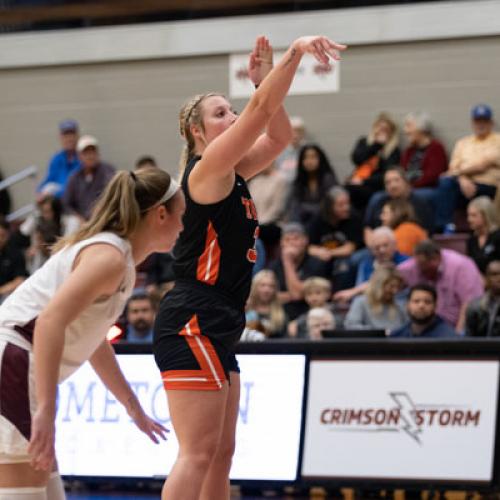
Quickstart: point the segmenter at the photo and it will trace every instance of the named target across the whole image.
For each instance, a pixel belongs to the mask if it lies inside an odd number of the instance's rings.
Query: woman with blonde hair
[[[399,136],[398,128],[394,120],[388,113],[382,112],[376,118],[368,135],[359,138],[351,154],[351,159],[356,167],[346,183],[354,207],[363,213],[371,196],[376,192],[384,189],[384,173],[388,167],[399,164],[400,159]]]
[[[388,332],[403,325],[407,319],[404,304],[397,298],[397,294],[400,290],[402,286],[402,279],[398,272],[393,266],[388,265],[379,267],[375,270],[370,279],[365,293],[355,298],[352,303],[344,322],[345,329],[382,329]]]
[[[470,228],[473,232],[467,242],[467,255],[472,258],[483,275],[484,275],[488,264],[493,260],[500,260],[500,241],[499,214],[495,207],[494,201],[486,196],[480,196],[470,201],[467,208],[467,218]]]
[[[278,297],[279,287],[276,276],[272,270],[260,270],[253,278],[246,309],[246,326],[252,329],[260,331],[268,337],[281,337],[285,335],[287,321],[285,311]]]
[[[0,308],[0,500],[61,500],[65,498],[62,482],[56,470],[54,447],[57,385],[67,378],[88,360],[107,388],[126,409],[133,422],[156,443],[164,434],[164,428],[146,416],[135,394],[124,378],[105,335],[122,312],[135,284],[135,266],[153,252],[166,252],[173,246],[181,230],[185,203],[183,193],[167,173],[159,169],[144,169],[137,173],[121,172],[115,175],[97,203],[90,219],[75,233],[59,241],[48,261],[8,297]]]
[[[253,265],[257,258],[255,243],[259,233],[256,209],[245,182],[267,167],[292,139],[290,122],[282,104],[303,56],[310,52],[322,65],[339,58],[337,51],[346,48],[322,36],[300,37],[293,42],[280,62],[273,69],[272,48],[265,37],[259,37],[250,56],[249,75],[252,82],[258,87],[239,117],[223,95],[215,93],[198,95],[188,101],[180,112],[180,132],[186,143],[182,163],[182,184],[187,204],[183,232],[175,249],[175,285],[162,302],[155,324],[154,355],[163,378],[173,425],[179,441],[179,454],[164,486],[162,496],[164,500],[229,499],[229,474],[234,450],[240,386],[239,371],[234,349],[245,327],[244,311],[250,288]]]
[[[422,241],[428,239],[428,233],[416,221],[415,210],[409,201],[405,199],[390,199],[383,205],[380,217],[383,226],[387,226],[393,230],[396,239],[397,249],[401,254],[412,256],[416,245]]]

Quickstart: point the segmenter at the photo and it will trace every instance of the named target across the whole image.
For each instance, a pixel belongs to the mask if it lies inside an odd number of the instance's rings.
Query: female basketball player
[[[282,105],[302,56],[311,52],[323,65],[338,57],[337,51],[346,48],[320,36],[298,38],[291,46],[276,67],[272,69],[272,50],[266,38],[260,36],[250,57],[249,76],[258,88],[238,119],[228,100],[219,94],[207,94],[194,97],[182,109],[180,115],[180,129],[187,146],[182,185],[186,198],[185,228],[174,251],[175,259],[176,285],[163,301],[155,325],[154,353],[164,381],[173,425],[180,444],[177,460],[164,486],[162,496],[163,500],[229,500],[229,473],[234,447],[239,398],[239,371],[233,349],[245,326],[244,306],[250,289],[252,266],[256,259],[255,240],[258,235],[257,215],[245,181],[269,165],[291,139],[291,126]]]
[[[170,250],[181,230],[185,203],[183,193],[166,172],[151,167],[134,173],[120,172],[115,176],[100,199],[90,220],[77,232],[59,243],[57,252],[34,274],[9,296],[0,308],[0,500],[60,500],[65,498],[61,480],[55,469],[54,445],[57,385],[88,359],[107,387],[125,407],[139,429],[157,443],[157,435],[165,439],[165,429],[146,415],[120,370],[112,349],[105,339],[107,331],[122,311],[135,283],[135,266],[153,252]]]

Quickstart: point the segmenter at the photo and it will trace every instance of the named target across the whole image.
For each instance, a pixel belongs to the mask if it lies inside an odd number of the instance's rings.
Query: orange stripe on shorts
[[[216,351],[208,337],[202,335],[196,314],[192,317],[179,333],[179,335],[184,336],[196,359],[200,367],[200,370],[169,370],[162,372],[162,377],[164,384],[166,390],[178,389],[191,390],[219,390],[226,379],[225,373]]]

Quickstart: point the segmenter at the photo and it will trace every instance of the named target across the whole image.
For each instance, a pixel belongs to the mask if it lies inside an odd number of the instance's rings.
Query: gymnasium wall
[[[469,131],[468,112],[473,103],[488,102],[500,115],[500,29],[461,18],[468,12],[449,14],[442,7],[452,1],[408,15],[404,7],[353,9],[356,13],[329,11],[307,16],[296,14],[281,16],[282,24],[272,25],[273,16],[263,16],[263,21],[240,18],[243,28],[232,26],[231,20],[190,22],[184,31],[189,42],[181,38],[183,23],[175,23],[174,35],[163,45],[153,42],[161,29],[169,31],[168,23],[140,27],[146,49],[138,51],[133,43],[126,46],[123,41],[137,35],[131,27],[120,33],[116,28],[107,29],[107,38],[102,40],[103,29],[21,35],[3,35],[0,39],[0,167],[5,177],[31,164],[38,164],[43,174],[48,158],[58,147],[57,122],[70,116],[80,122],[83,133],[91,133],[99,139],[103,158],[120,168],[131,168],[138,155],[153,154],[169,172],[175,172],[181,144],[177,126],[177,111],[187,96],[209,90],[228,91],[228,52],[250,49],[254,36],[262,30],[280,48],[299,33],[311,33],[319,29],[351,45],[340,66],[340,90],[337,94],[288,97],[286,105],[290,113],[300,115],[305,119],[310,137],[325,147],[342,179],[350,170],[349,150],[359,135],[366,133],[375,114],[381,110],[389,110],[399,121],[410,110],[428,110],[435,122],[437,134],[450,149],[455,140]],[[12,189],[16,208],[31,202],[35,181],[27,180]],[[452,19],[453,31],[446,34],[436,21],[439,16]],[[493,12],[500,10],[499,2],[453,2],[461,4],[484,4]],[[235,100],[235,108],[242,109],[245,101]],[[327,32],[329,15],[335,20]],[[234,37],[237,28],[241,36]],[[196,46],[202,55],[196,55]]]

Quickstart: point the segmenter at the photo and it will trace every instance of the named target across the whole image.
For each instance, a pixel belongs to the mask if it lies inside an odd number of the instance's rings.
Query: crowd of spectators
[[[403,148],[397,123],[387,112],[377,116],[368,134],[356,140],[351,156],[354,168],[346,180],[342,180],[320,145],[308,141],[304,122],[296,118],[296,135],[293,144],[265,173],[256,177],[250,184],[258,209],[273,216],[265,218],[263,238],[267,258],[262,270],[254,278],[259,281],[264,271],[268,283],[272,283],[274,307],[281,311],[279,329],[269,329],[254,321],[255,305],[249,301],[247,328],[259,330],[267,338],[318,338],[316,326],[310,331],[309,325],[323,324],[326,337],[329,330],[383,330],[388,337],[458,337],[462,335],[497,335],[500,316],[496,274],[500,265],[500,193],[496,193],[500,180],[500,135],[494,131],[493,110],[482,103],[471,110],[472,135],[457,140],[449,159],[444,146],[434,134],[431,119],[426,112],[411,112],[404,118],[402,130],[407,139]],[[461,249],[447,242],[446,236],[464,244]]]
[[[304,120],[293,117],[294,139],[273,164],[248,183],[260,218],[259,256],[247,305],[247,341],[274,338],[319,340],[330,331],[383,330],[388,337],[418,337],[500,336],[500,191],[500,134],[494,131],[493,110],[483,103],[471,110],[472,135],[457,140],[449,159],[442,143],[434,135],[430,115],[416,111],[405,116],[401,129],[407,140],[402,143],[398,125],[388,113],[378,114],[368,133],[355,142],[351,156],[353,167],[349,177],[342,180],[322,146],[309,140]],[[59,124],[61,148],[50,160],[47,171],[36,192],[37,210],[23,220],[9,224],[0,218],[0,301],[49,258],[51,245],[61,236],[72,232],[89,217],[94,203],[116,170],[101,158],[98,139],[90,135],[80,135],[77,121],[67,119]],[[155,312],[161,296],[169,290],[173,283],[172,255],[155,254],[138,268],[136,290],[121,318],[118,339],[130,342],[151,342]],[[0,191],[1,217],[10,213],[10,195],[6,190]],[[135,169],[157,167],[154,157],[144,156],[136,160]],[[442,235],[464,241],[462,252],[447,247]]]

